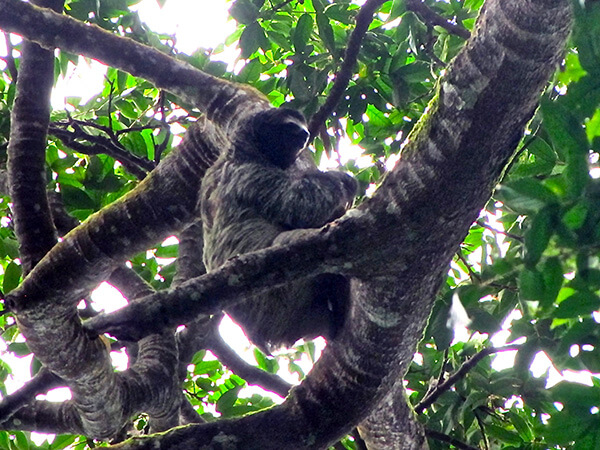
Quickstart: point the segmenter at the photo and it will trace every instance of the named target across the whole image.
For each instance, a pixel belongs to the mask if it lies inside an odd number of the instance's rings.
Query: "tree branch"
[[[46,193],[45,153],[50,110],[50,96],[54,80],[54,51],[44,49],[37,44],[26,40],[23,44],[23,53],[17,79],[17,92],[11,115],[11,127],[9,140],[7,169],[10,183],[10,193],[12,201],[16,236],[19,242],[20,258],[26,275],[37,263],[58,241],[52,221]],[[35,0],[37,4],[51,7],[57,11],[62,11],[64,0]]]
[[[431,26],[440,26],[450,33],[465,39],[469,39],[471,33],[465,28],[450,21],[439,15],[423,2],[420,0],[406,0],[406,9],[417,13],[423,19],[425,23]]]
[[[476,223],[480,226],[489,230],[495,233],[504,235],[519,242],[523,242],[524,238],[521,236],[508,232],[500,230],[498,230],[484,222],[483,220],[478,220]]]
[[[156,164],[146,158],[142,158],[132,154],[118,141],[114,135],[108,138],[100,135],[94,135],[85,131],[81,126],[95,126],[88,123],[83,124],[77,121],[71,121],[67,124],[61,124],[51,125],[49,129],[49,133],[61,139],[66,146],[80,153],[91,155],[98,154],[107,154],[123,164],[125,168],[139,179],[143,179],[147,173],[155,168]],[[69,131],[61,126],[72,126],[74,131]],[[91,145],[84,144],[76,140],[84,140],[93,144]]]
[[[254,384],[276,393],[282,397],[286,397],[292,386],[277,375],[262,370],[247,363],[235,352],[226,343],[218,332],[218,330],[214,330],[209,336],[208,347],[225,366],[245,380],[250,384]]]
[[[43,367],[32,379],[19,389],[12,394],[5,397],[0,403],[0,423],[6,422],[10,418],[12,414],[32,401],[37,395],[59,386],[64,386],[65,384],[61,379]]]
[[[426,429],[425,432],[426,436],[432,439],[452,445],[457,448],[463,450],[480,450],[476,447],[474,447],[467,444],[448,435],[434,430]]]
[[[521,345],[510,345],[504,347],[496,348],[490,347],[482,350],[467,361],[463,363],[457,371],[440,384],[430,393],[417,404],[414,409],[417,414],[421,413],[435,402],[440,396],[451,388],[455,384],[459,381],[484,358],[490,355],[498,352],[518,350]]]
[[[333,85],[325,102],[315,114],[311,117],[308,128],[312,139],[316,136],[328,117],[331,115],[344,93],[352,76],[356,63],[363,39],[373,19],[374,12],[384,3],[384,0],[368,0],[361,8],[356,18],[356,25],[350,36],[346,49],[343,62],[335,78]]]

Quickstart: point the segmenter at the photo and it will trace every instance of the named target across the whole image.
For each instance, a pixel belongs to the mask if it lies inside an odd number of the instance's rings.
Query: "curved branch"
[[[426,436],[432,439],[442,442],[447,443],[454,446],[455,448],[463,450],[479,450],[479,448],[468,445],[463,442],[448,435],[434,430],[426,429],[425,432]]]
[[[49,370],[42,368],[31,380],[18,390],[2,399],[0,403],[0,423],[6,422],[15,412],[29,403],[38,395],[56,387],[66,385],[60,378],[50,372]]]
[[[276,393],[282,397],[286,397],[292,386],[276,374],[269,373],[245,362],[236,352],[231,349],[218,332],[218,330],[214,330],[209,337],[208,347],[223,364],[250,384],[257,385],[265,389]]]
[[[54,51],[44,49],[37,44],[26,40],[23,44],[23,53],[17,79],[17,92],[11,115],[11,128],[8,149],[8,161],[7,166],[10,185],[10,194],[12,198],[16,238],[19,242],[20,256],[24,273],[28,273],[37,263],[58,241],[52,221],[46,193],[45,153],[50,111],[50,96],[54,80]],[[64,0],[36,0],[37,4],[51,7],[56,11],[62,11]]]
[[[325,102],[315,114],[311,117],[308,128],[312,140],[317,135],[319,130],[327,118],[331,115],[344,93],[352,76],[356,63],[363,39],[373,19],[374,12],[386,1],[382,0],[368,0],[361,8],[356,18],[356,25],[350,36],[344,57],[344,60],[335,78],[333,85]]]

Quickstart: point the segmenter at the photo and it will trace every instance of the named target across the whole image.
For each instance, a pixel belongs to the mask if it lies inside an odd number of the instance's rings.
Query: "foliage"
[[[600,373],[600,166],[600,4],[591,4],[585,9],[577,3],[576,27],[562,68],[549,88],[501,184],[458,251],[405,382],[413,405],[418,405],[441,382],[477,353],[492,346],[491,337],[519,344],[512,364],[500,370],[494,367],[501,358],[488,354],[418,416],[425,427],[477,448],[593,448],[600,444],[600,379],[593,375]],[[348,1],[305,0],[276,2],[256,0],[232,1],[230,13],[239,25],[225,45],[239,45],[243,67],[236,73],[214,58],[225,48],[200,49],[192,55],[178,54],[171,37],[151,32],[128,7],[139,2],[122,0],[75,0],[68,2],[66,13],[170,52],[209,73],[256,87],[276,105],[287,102],[310,117],[328,95],[360,6]],[[350,144],[360,146],[364,157],[343,163],[361,182],[363,196],[382,178],[433,95],[435,82],[465,41],[441,26],[432,26],[400,0],[385,2],[365,37],[355,73],[325,132],[315,141],[316,159],[325,154],[343,160],[337,153]],[[47,152],[49,190],[60,191],[66,211],[80,221],[130,191],[149,168],[159,161],[180,138],[180,129],[199,116],[196,110],[140,79],[114,69],[108,69],[103,91],[85,103],[74,97],[69,98],[69,111],[52,111],[53,128]],[[204,351],[193,358],[183,389],[206,420],[241,415],[271,406],[271,398],[262,394],[244,394],[246,382]],[[17,286],[21,275],[16,240],[10,226],[9,196],[0,198],[0,243],[1,287],[5,293]],[[136,272],[158,289],[166,288],[173,278],[176,246],[169,245],[136,256],[129,261]],[[74,436],[63,436],[37,447],[24,432],[0,432],[0,448],[17,449],[83,448],[94,445]],[[257,366],[274,374],[286,362],[290,371],[304,375],[299,362],[304,357],[314,361],[314,347],[310,342],[270,358],[255,350]],[[9,112],[16,90],[8,65],[0,77],[0,160],[4,164],[9,130]],[[482,1],[425,2],[434,12],[470,29]],[[468,341],[454,341],[446,320],[456,295],[471,318]],[[28,353],[9,314],[0,318],[6,350],[22,357]],[[60,51],[56,58],[56,79],[66,75],[71,65],[82,63],[81,58]],[[532,365],[544,353],[552,363],[544,374],[533,376]],[[584,373],[576,382],[555,380],[556,370]],[[4,396],[11,365],[3,361],[0,368],[0,390]],[[430,448],[449,448],[447,443],[430,438]],[[73,143],[58,131],[79,132]],[[346,448],[357,448],[350,438],[343,443]],[[122,151],[137,158],[122,160]],[[136,425],[144,429],[143,417]]]

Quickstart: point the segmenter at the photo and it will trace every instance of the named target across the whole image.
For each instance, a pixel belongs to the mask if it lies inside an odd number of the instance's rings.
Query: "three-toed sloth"
[[[309,137],[304,117],[299,112],[284,108],[261,111],[245,122],[237,139],[207,172],[202,182],[200,205],[204,235],[204,262],[208,271],[218,268],[231,257],[267,247],[285,241],[294,230],[320,227],[342,215],[353,200],[357,189],[357,182],[345,173],[334,171],[322,172],[313,167],[299,168],[296,162]],[[291,282],[240,302],[226,311],[242,326],[250,340],[263,349],[292,344],[300,338],[313,338],[320,335],[331,339],[343,322],[349,300],[349,280],[341,275],[324,273],[315,277]]]

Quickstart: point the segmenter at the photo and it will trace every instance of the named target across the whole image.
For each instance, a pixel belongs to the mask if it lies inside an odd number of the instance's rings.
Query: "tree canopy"
[[[0,56],[0,258],[4,313],[0,317],[4,352],[23,357],[32,353],[31,380],[13,394],[6,387],[14,369],[5,357],[0,362],[0,449],[117,448],[284,448],[389,449],[594,448],[600,444],[600,181],[600,3],[561,0],[365,0],[234,0],[229,11],[238,28],[222,45],[188,54],[178,52],[174,37],[151,31],[131,8],[140,0],[0,0],[0,29],[5,33],[6,53]],[[360,181],[360,194],[353,209],[336,221],[276,247],[236,257],[216,271],[205,274],[197,202],[203,174],[258,111],[281,106],[297,109],[307,117],[311,136],[310,155],[317,164],[327,158]],[[300,360],[317,360],[317,346],[309,340],[267,356],[255,347],[253,365],[229,348],[217,330],[224,308],[274,286],[325,272],[340,273],[352,279],[352,303],[348,319],[308,374]],[[86,102],[71,96],[65,109],[51,109],[50,94],[57,81],[88,57],[108,65],[102,92]],[[112,314],[97,314],[89,295],[104,279],[121,291],[130,305]],[[56,404],[35,397],[57,386],[69,386],[72,399]],[[240,47],[235,70],[218,58],[227,46]],[[109,351],[127,353],[128,368],[116,372]],[[303,382],[294,388],[279,376],[284,370],[298,375]],[[56,434],[54,440],[35,445],[31,431]],[[361,148],[361,158],[347,159],[343,151],[350,145]],[[467,325],[466,337],[454,339],[454,326]],[[253,384],[282,397],[277,403],[264,391],[245,389]]]

